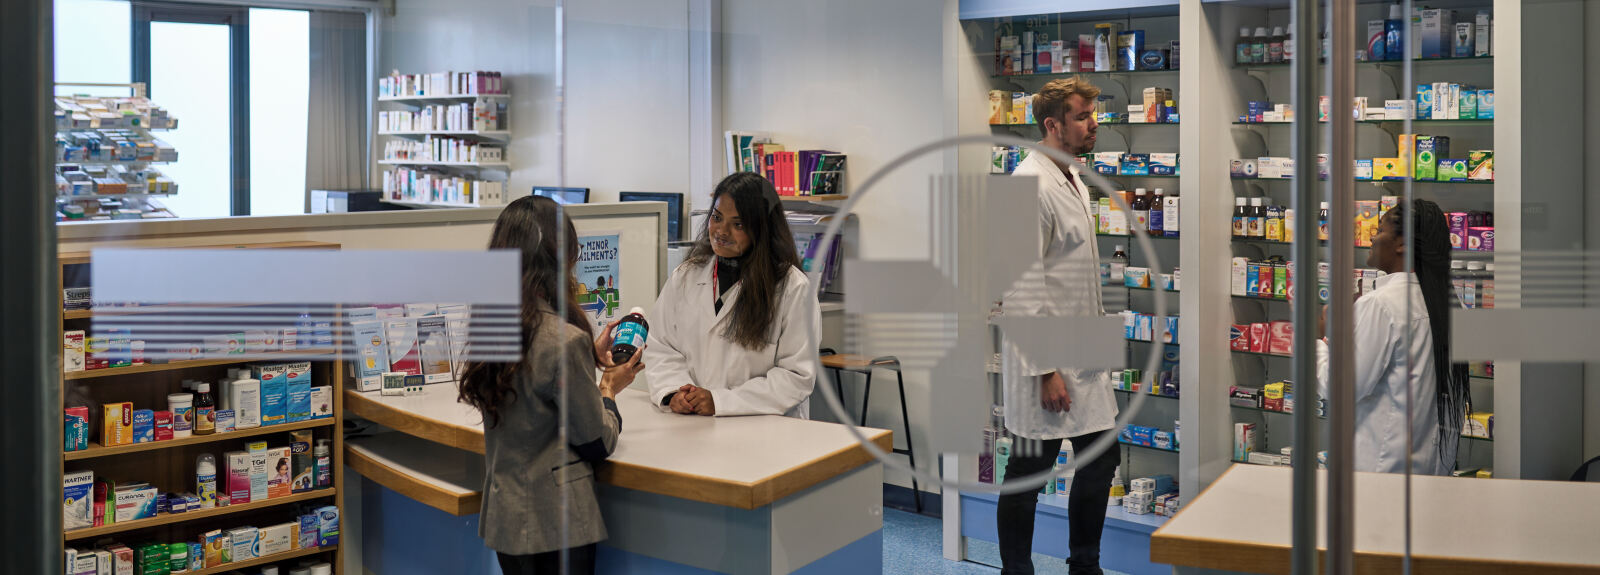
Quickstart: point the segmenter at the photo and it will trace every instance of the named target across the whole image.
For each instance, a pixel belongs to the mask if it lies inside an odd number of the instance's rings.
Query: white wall
[[[592,188],[591,202],[615,202],[619,191],[689,192],[688,120],[688,4],[686,0],[595,0],[566,3],[566,185]],[[527,194],[533,185],[557,185],[560,181],[556,79],[556,13],[553,0],[397,0],[396,15],[382,19],[378,75],[398,69],[402,73],[477,70],[497,70],[507,75],[513,96],[511,109],[513,140],[507,151],[513,165],[508,192],[512,197]]]
[[[724,0],[722,7],[722,129],[764,132],[790,149],[825,148],[849,154],[849,192],[899,154],[946,136],[947,118],[945,78],[946,52],[954,54],[954,47],[945,45],[945,2],[922,0],[820,0],[804,2],[773,0]],[[944,172],[945,156],[934,152],[900,167],[861,198],[853,213],[859,218],[860,254],[864,259],[926,259],[928,255],[927,202],[928,176]],[[928,389],[926,374],[906,373],[906,385],[920,467],[937,470],[937,454],[933,453],[925,432]],[[897,447],[905,444],[892,372],[878,373],[868,424],[894,430]],[[846,406],[859,410],[860,377],[845,375]],[[885,469],[885,482],[909,487],[909,476]],[[814,418],[835,419],[823,409],[813,409]],[[718,174],[726,173],[718,154]]]

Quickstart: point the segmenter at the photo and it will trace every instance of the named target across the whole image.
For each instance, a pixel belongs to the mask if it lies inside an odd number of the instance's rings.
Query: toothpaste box
[[[85,371],[85,330],[71,330],[64,332],[63,361],[63,371],[69,372]]]
[[[261,381],[261,426],[274,425],[286,423],[289,399],[288,395],[287,364],[266,364],[252,366],[252,378]]]
[[[318,518],[318,546],[323,547],[339,544],[340,524],[339,509],[335,506],[325,506],[317,509],[316,514]]]
[[[144,409],[133,411],[132,422],[132,434],[134,443],[154,442],[154,415],[152,410]]]
[[[133,440],[132,422],[133,416],[133,408],[131,402],[120,402],[103,404],[103,426],[101,440],[102,446],[108,447],[132,444]]]
[[[232,451],[224,454],[226,470],[226,476],[224,488],[229,497],[230,505],[252,502],[251,459],[251,454],[241,451]]]
[[[227,534],[232,546],[232,552],[231,556],[232,562],[240,562],[256,558],[257,540],[259,536],[258,530],[253,527],[243,527],[229,530]]]
[[[155,487],[144,485],[136,485],[125,489],[120,487],[115,491],[115,522],[122,522],[148,518],[156,516],[156,500],[158,491]]]
[[[298,547],[303,549],[319,547],[319,527],[320,519],[316,513],[310,513],[299,517],[298,543]]]
[[[1177,153],[1152,153],[1148,154],[1149,162],[1149,174],[1154,175],[1178,175],[1179,166]]]
[[[84,406],[64,408],[64,451],[71,451],[83,450],[88,448],[89,427],[88,408]]]
[[[297,541],[296,534],[299,522],[290,522],[259,528],[255,552],[257,557],[265,557],[293,550]]]
[[[284,364],[287,394],[286,421],[291,423],[304,421],[310,419],[310,393],[312,380],[311,371],[311,362],[295,362]]]
[[[76,472],[66,473],[63,477],[63,525],[66,530],[91,527],[95,524],[91,513],[93,497],[94,475],[92,471],[86,470]]]

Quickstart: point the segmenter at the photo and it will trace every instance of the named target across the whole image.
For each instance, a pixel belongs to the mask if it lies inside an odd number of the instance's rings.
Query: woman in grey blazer
[[[591,463],[605,459],[614,450],[622,423],[614,399],[615,392],[625,388],[642,369],[642,353],[635,353],[627,364],[610,365],[610,330],[594,340],[587,317],[577,303],[575,269],[579,251],[575,229],[553,200],[540,197],[523,197],[506,206],[491,232],[490,249],[517,249],[521,255],[521,333],[524,355],[517,363],[469,363],[460,383],[460,400],[477,408],[484,417],[486,473],[479,531],[487,546],[495,550],[504,574],[594,573],[596,545],[606,537],[595,494]],[[564,253],[557,255],[557,233],[565,233]],[[563,410],[566,421],[565,443],[559,428]],[[608,367],[596,385],[596,366]],[[560,300],[565,300],[565,317],[556,312]]]

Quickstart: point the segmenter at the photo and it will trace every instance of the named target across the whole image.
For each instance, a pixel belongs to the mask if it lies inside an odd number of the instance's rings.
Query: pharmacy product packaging
[[[1148,170],[1150,175],[1178,175],[1178,153],[1152,153],[1148,155]]]
[[[1122,500],[1124,512],[1131,514],[1140,515],[1150,514],[1152,508],[1154,496],[1151,492],[1146,491],[1144,492],[1131,492],[1123,496]]]
[[[1494,90],[1490,89],[1481,89],[1477,91],[1477,119],[1494,119]]]
[[[1461,58],[1473,57],[1475,52],[1476,31],[1474,22],[1456,22],[1454,26],[1454,32],[1452,44],[1453,48],[1452,57]]]
[[[1455,30],[1453,20],[1453,10],[1445,9],[1423,9],[1421,13],[1421,21],[1420,36],[1421,52],[1420,57],[1434,59],[1452,57],[1454,51],[1453,38]]]
[[[1465,212],[1450,212],[1445,214],[1446,216],[1452,249],[1464,249],[1466,242],[1467,229],[1469,224],[1469,214]]]
[[[82,406],[64,408],[64,414],[63,427],[64,451],[74,451],[87,449],[89,438],[89,414],[88,407]]]
[[[417,318],[396,318],[387,321],[385,325],[386,337],[389,347],[389,371],[401,372],[410,375],[418,375],[422,374],[420,353],[417,344],[418,333],[417,326]]]
[[[126,488],[118,487],[115,493],[115,522],[122,522],[153,517],[156,515],[156,497],[158,491],[155,487],[139,484]]]
[[[1236,257],[1231,259],[1232,263],[1230,277],[1231,295],[1236,296],[1245,296],[1249,294],[1247,290],[1248,284],[1247,278],[1248,272],[1249,262],[1248,258],[1240,257]]]
[[[1115,175],[1119,174],[1123,154],[1120,152],[1095,152],[1093,166],[1097,173],[1111,175]]]
[[[319,519],[317,514],[312,513],[299,516],[298,547],[303,549],[318,547],[319,527]]]
[[[225,555],[231,556],[231,542],[226,534],[220,530],[214,530],[204,534],[203,553],[204,568],[210,568],[219,566],[226,562]]]
[[[1469,179],[1483,181],[1494,181],[1493,156],[1493,150],[1474,150],[1469,152],[1467,160]]]
[[[286,383],[287,402],[286,406],[285,421],[289,423],[300,422],[310,419],[310,391],[312,382],[311,363],[307,361],[283,364]]]
[[[1250,329],[1248,324],[1234,324],[1230,326],[1229,335],[1229,342],[1230,350],[1235,351],[1250,351],[1250,343],[1249,339]]]
[[[94,525],[92,510],[94,479],[93,471],[87,470],[67,473],[63,477],[63,528],[68,530],[90,527]]]
[[[228,409],[222,409],[214,411],[215,427],[215,432],[220,433],[233,432],[237,430],[236,423],[236,414],[234,410]]]
[[[1255,424],[1251,423],[1234,423],[1234,459],[1237,461],[1247,461],[1250,453],[1255,451]]]
[[[1180,212],[1180,197],[1173,195],[1168,195],[1163,198],[1164,207],[1163,220],[1163,237],[1175,238],[1180,236],[1180,225],[1181,221]],[[1179,289],[1175,284],[1171,289]]]
[[[325,547],[339,544],[340,522],[339,509],[335,506],[325,506],[317,509],[316,514],[318,518],[318,546]]]
[[[1466,120],[1477,119],[1478,107],[1478,91],[1470,86],[1464,86],[1459,91],[1458,105],[1459,115],[1459,119]]]
[[[1469,227],[1467,230],[1466,249],[1470,251],[1477,251],[1490,252],[1494,251],[1494,227]]]
[[[244,378],[231,381],[226,387],[226,394],[228,398],[228,407],[234,411],[235,428],[240,430],[260,427],[262,423],[262,385],[259,379]]]
[[[97,575],[98,571],[98,559],[94,552],[90,551],[83,551],[77,553],[72,564],[68,565],[71,575]]]
[[[102,404],[102,422],[101,445],[107,447],[131,444],[133,440],[133,431],[132,426],[133,410],[131,402]]]
[[[1379,202],[1372,200],[1357,200],[1356,229],[1356,245],[1362,247],[1370,247],[1373,237],[1377,234],[1379,218]]]
[[[446,317],[438,315],[417,319],[419,354],[423,373],[426,383],[442,383],[452,381],[454,373],[450,363],[448,331]]]
[[[247,455],[249,464],[250,488],[249,501],[263,501],[269,498],[270,489],[269,484],[271,474],[274,470],[275,456],[277,450],[264,450],[249,450]]]
[[[314,490],[314,462],[312,450],[313,431],[309,429],[291,431],[290,451],[292,463],[291,491],[296,493]]]
[[[1254,353],[1268,353],[1269,335],[1269,323],[1249,323],[1250,335],[1250,351]]]
[[[256,558],[257,541],[259,537],[259,531],[253,527],[243,527],[232,529],[227,532],[232,548],[231,558],[233,562],[247,561]]]
[[[153,423],[154,441],[161,441],[174,439],[173,420],[172,411],[162,410],[153,411]]]
[[[154,441],[154,418],[152,410],[144,409],[140,409],[132,411],[132,437],[133,443],[146,443]]]
[[[1491,31],[1492,27],[1492,14],[1487,10],[1477,12],[1475,16],[1474,27],[1475,39],[1474,39],[1472,56],[1477,57],[1490,56],[1492,45]]]
[[[106,551],[110,554],[111,568],[110,574],[114,575],[134,575],[135,571],[135,554],[134,550],[126,545],[120,544],[113,544],[106,547]]]
[[[1385,100],[1384,118],[1388,120],[1398,120],[1413,119],[1416,102],[1409,100]]]
[[[1292,321],[1273,321],[1269,323],[1268,346],[1268,353],[1280,355],[1290,355],[1293,351],[1293,340],[1294,334]]]
[[[380,389],[382,373],[388,370],[388,353],[383,336],[384,332],[382,323],[375,320],[355,322],[351,326],[359,351],[356,361],[355,370],[359,391],[371,391]]]
[[[333,416],[333,395],[331,386],[317,386],[311,388],[310,398],[311,406],[311,418],[316,419],[329,418]]]
[[[1151,287],[1150,274],[1149,268],[1135,267],[1128,267],[1124,269],[1124,287],[1142,288],[1147,289]]]
[[[1463,436],[1489,439],[1493,439],[1494,423],[1494,417],[1492,413],[1482,412],[1468,413],[1462,432]]]
[[[252,378],[260,382],[261,390],[261,425],[266,426],[286,423],[288,408],[288,391],[287,364],[259,364],[251,367]]]
[[[224,488],[229,497],[230,505],[252,502],[251,468],[251,454],[243,451],[232,451],[224,454],[226,469],[226,477]]]
[[[1417,136],[1413,178],[1417,180],[1436,180],[1438,176],[1438,159],[1449,154],[1449,138],[1442,136]]]
[[[265,557],[293,550],[297,540],[298,522],[292,522],[273,525],[260,528],[256,550],[257,557]]]
[[[85,371],[85,332],[81,330],[69,330],[64,333],[63,356],[63,371],[69,372]]]
[[[1469,178],[1469,171],[1467,159],[1439,159],[1437,181],[1467,181]]]
[[[1379,61],[1386,60],[1385,49],[1386,44],[1385,21],[1380,19],[1378,20],[1369,20],[1367,24],[1367,40],[1366,47],[1367,59],[1371,61]]]
[[[292,454],[289,447],[269,448],[265,453],[268,462],[267,499],[285,497],[291,494],[293,477],[292,464]]]
[[[1230,405],[1249,408],[1261,408],[1261,390],[1254,388],[1235,386],[1230,387],[1229,400]]]
[[[1435,97],[1433,84],[1418,84],[1416,88],[1415,105],[1415,119],[1436,119],[1434,115]]]

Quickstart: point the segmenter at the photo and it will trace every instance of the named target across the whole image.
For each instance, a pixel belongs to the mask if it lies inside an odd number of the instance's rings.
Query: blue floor
[[[884,574],[889,575],[935,574],[942,575],[995,574],[999,572],[1000,559],[997,546],[983,541],[968,540],[968,562],[955,562],[944,559],[942,551],[942,519],[886,508],[883,515]],[[1035,553],[1034,562],[1038,575],[1063,575],[1068,572],[1064,560]],[[1106,575],[1121,575],[1117,571],[1105,570]]]

